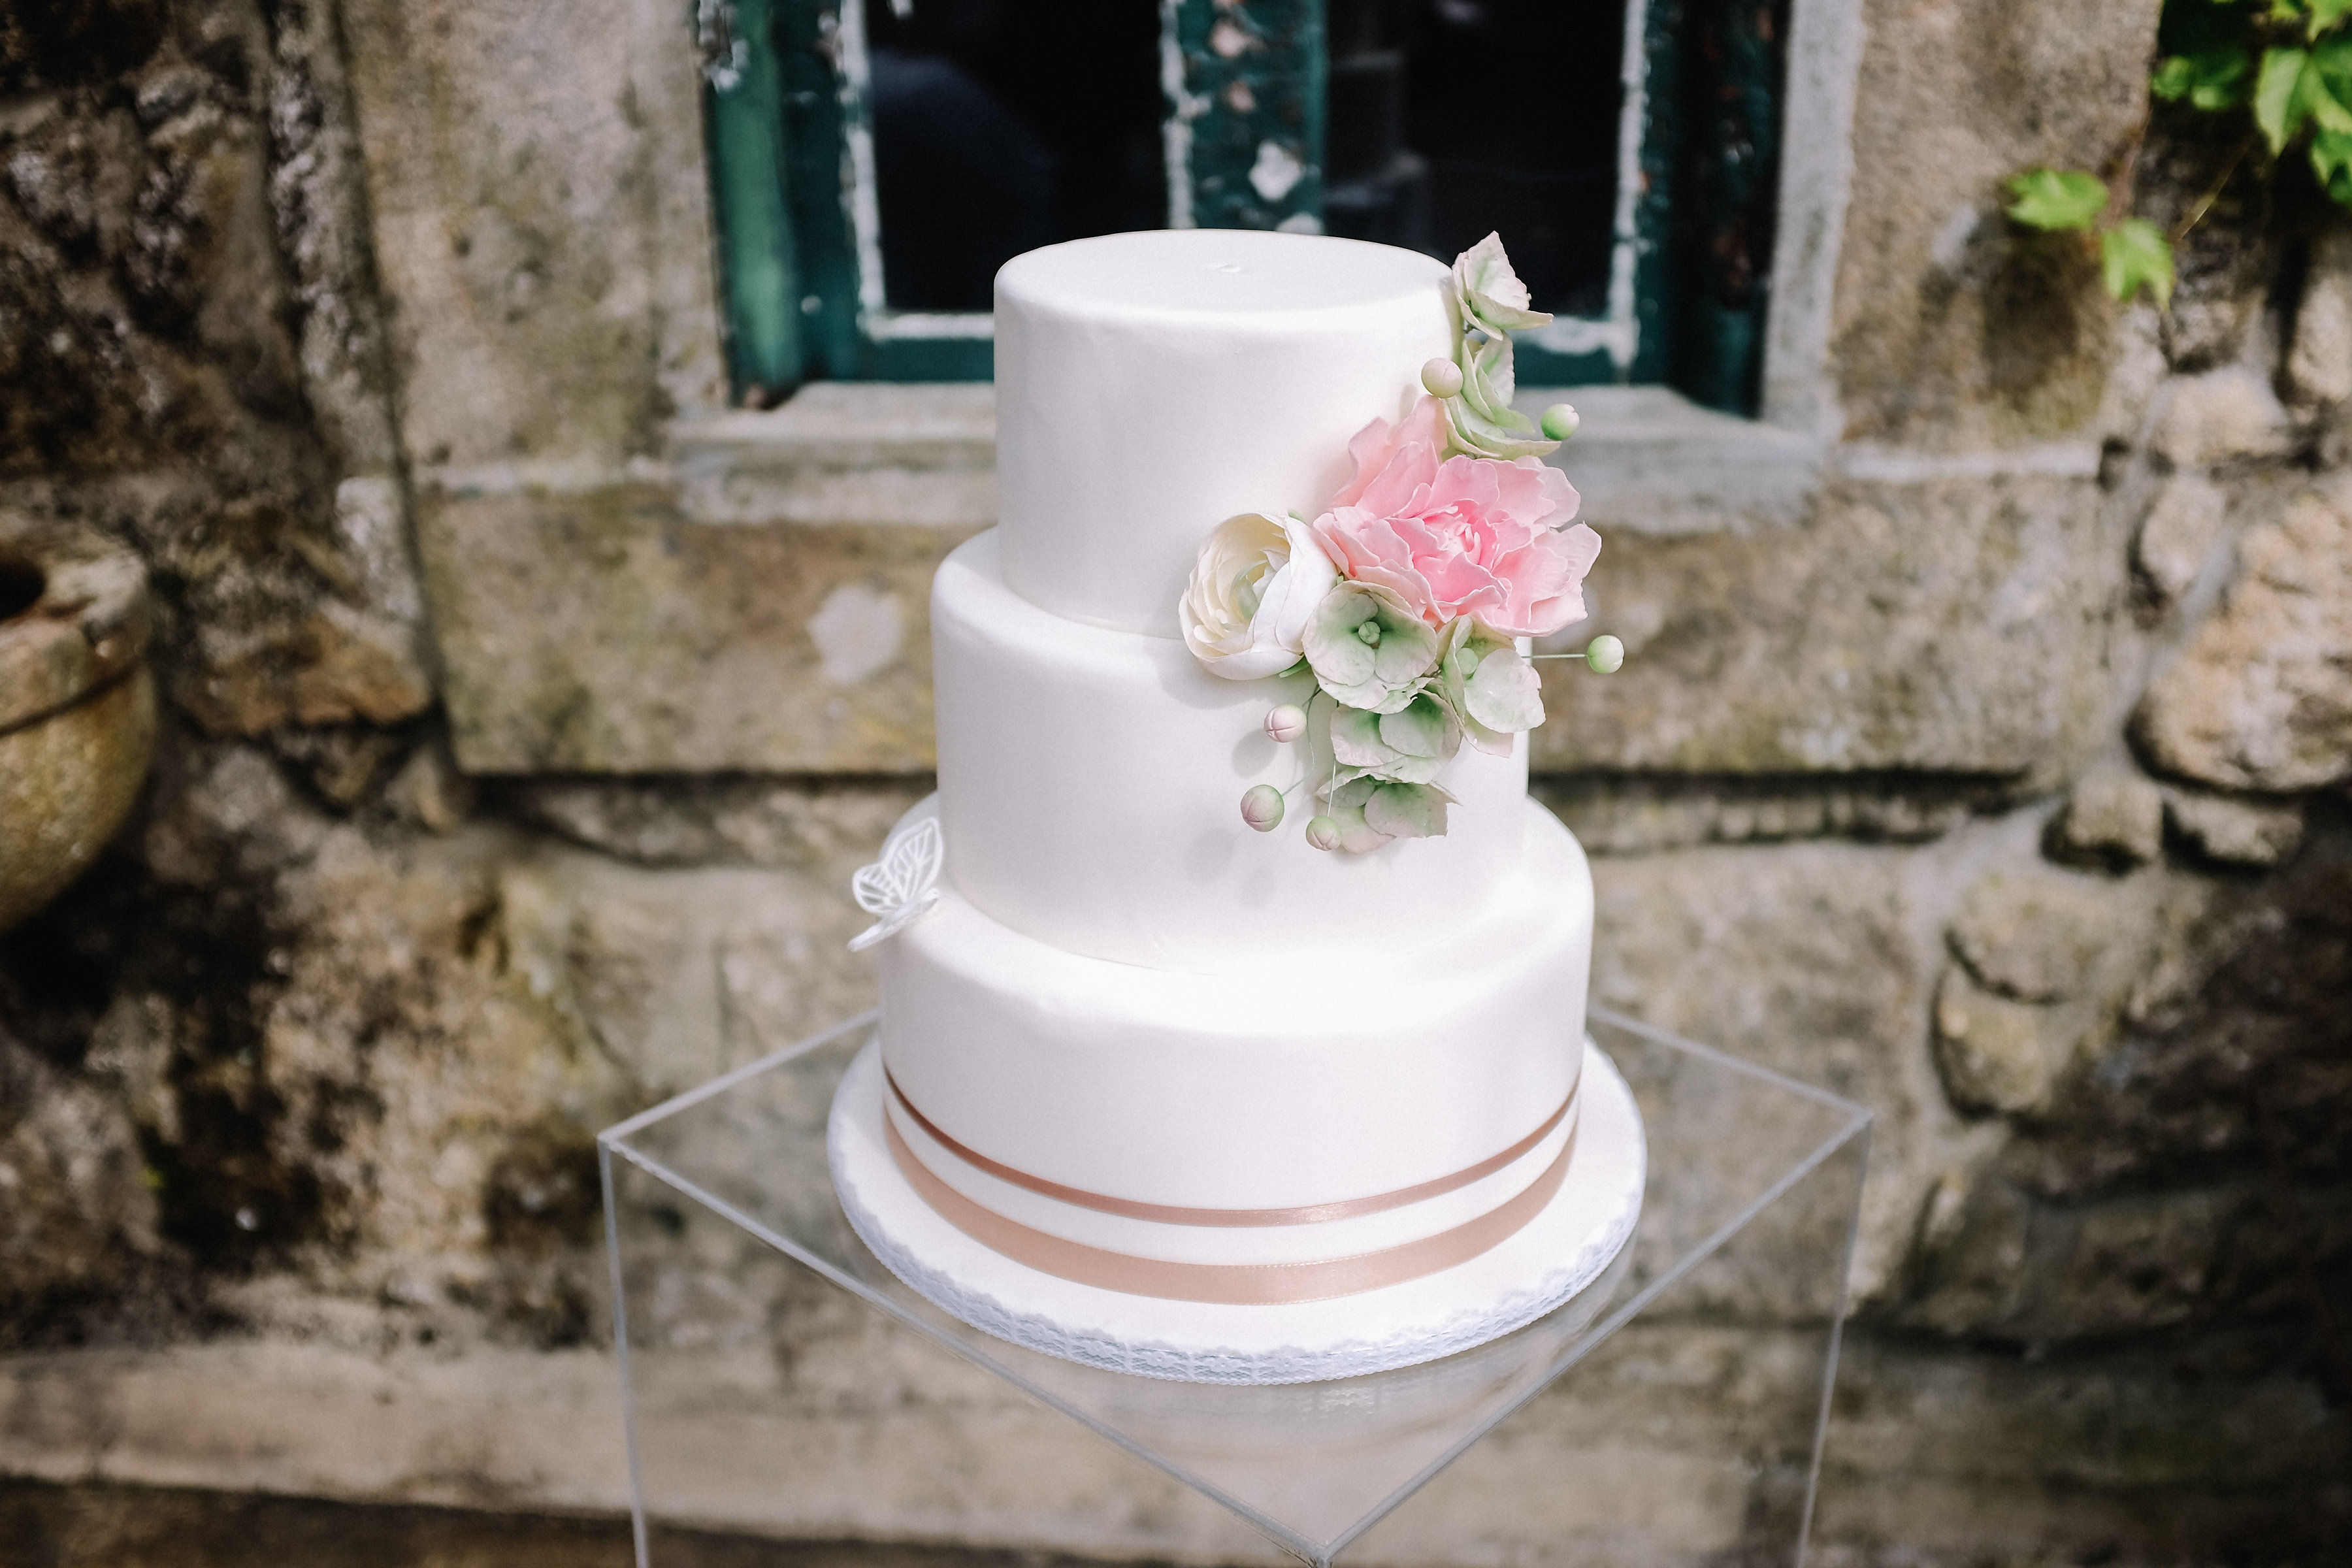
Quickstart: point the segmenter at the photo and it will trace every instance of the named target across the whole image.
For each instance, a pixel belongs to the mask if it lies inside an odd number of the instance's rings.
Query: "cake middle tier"
[[[951,552],[935,577],[932,610],[940,816],[949,881],[979,910],[1011,929],[1073,953],[1160,968],[1210,972],[1281,965],[1360,966],[1369,948],[1400,958],[1441,941],[1476,917],[1519,862],[1527,782],[1526,737],[1505,757],[1464,746],[1437,781],[1457,799],[1444,837],[1393,841],[1368,853],[1317,851],[1303,836],[1315,811],[1306,743],[1276,744],[1263,731],[1268,710],[1311,696],[1311,677],[1233,681],[1204,672],[1181,641],[1080,625],[1040,609],[1004,584],[993,531]],[[1251,832],[1238,813],[1242,794],[1258,783],[1289,790],[1285,821],[1271,834]]]

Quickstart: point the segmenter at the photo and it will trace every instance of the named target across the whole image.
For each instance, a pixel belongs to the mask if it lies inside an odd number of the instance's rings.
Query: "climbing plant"
[[[2011,179],[2009,217],[2026,227],[2095,237],[2104,283],[2116,300],[2128,301],[2145,287],[2161,308],[2168,307],[2174,276],[2173,250],[2201,220],[2247,157],[2262,154],[2270,178],[2295,154],[2306,162],[2318,185],[2337,204],[2352,209],[2352,0],[2166,0],[2159,28],[2159,58],[2150,83],[2154,97],[2190,110],[2248,121],[2242,140],[2217,179],[2168,232],[2129,214],[2129,158],[2113,187],[2094,173],[2035,168]]]

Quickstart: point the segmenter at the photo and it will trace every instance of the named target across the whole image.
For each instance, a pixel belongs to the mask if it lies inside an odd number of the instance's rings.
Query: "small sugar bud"
[[[1285,802],[1281,792],[1268,784],[1259,784],[1246,791],[1241,799],[1241,813],[1244,820],[1251,828],[1261,833],[1271,831],[1280,824],[1285,812]]]
[[[1459,393],[1464,385],[1464,375],[1458,365],[1451,360],[1444,358],[1431,358],[1421,369],[1421,382],[1428,393],[1437,397],[1450,397]]]
[[[1540,416],[1540,429],[1547,438],[1557,441],[1564,441],[1576,435],[1580,424],[1580,416],[1572,405],[1560,402],[1545,408]]]
[[[1310,846],[1319,850],[1329,851],[1339,847],[1341,840],[1340,826],[1336,819],[1327,815],[1318,815],[1311,819],[1306,827],[1306,838]]]
[[[1307,720],[1304,709],[1295,704],[1285,704],[1271,710],[1265,721],[1265,732],[1276,743],[1287,743],[1296,740],[1306,731]]]
[[[1376,647],[1381,643],[1382,632],[1377,620],[1368,619],[1358,626],[1354,634],[1360,641],[1369,646]]]
[[[1461,674],[1465,678],[1473,674],[1478,667],[1481,657],[1477,648],[1465,643],[1455,653],[1456,665]]]
[[[1588,668],[1594,673],[1606,675],[1617,671],[1623,665],[1625,651],[1622,640],[1615,636],[1604,634],[1592,639],[1584,651]]]

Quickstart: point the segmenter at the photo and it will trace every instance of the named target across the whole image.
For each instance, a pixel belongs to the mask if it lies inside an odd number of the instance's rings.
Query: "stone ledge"
[[[982,527],[993,522],[994,388],[984,384],[817,384],[772,411],[727,414],[676,423],[668,431],[668,458],[687,514],[699,521],[871,521]],[[1666,387],[1523,388],[1516,404],[1531,416],[1551,403],[1570,400],[1580,411],[1582,429],[1554,458],[1587,495],[1586,519],[1599,525],[1667,535],[1797,521],[1818,480],[1825,448],[1812,437],[1699,407]]]
[[[1699,407],[1667,387],[1590,386],[1560,389],[1521,389],[1514,405],[1532,416],[1551,402],[1570,401],[1580,412],[1580,430],[1551,460],[1576,482],[1585,502],[1581,516],[1596,527],[1662,537],[1790,526],[1802,521],[1821,481],[1826,447],[1811,436]]]
[[[983,384],[818,384],[771,412],[739,411],[674,425],[669,433],[670,456],[686,515],[698,522],[874,522],[978,530],[995,521],[993,387]]]
[[[2225,1541],[2289,1544],[2277,1498],[2308,1499],[2296,1527],[2323,1532],[2347,1500],[2326,1478],[2334,1419],[2312,1386],[2279,1373],[2224,1379],[2150,1376],[2144,1360],[2120,1355],[2034,1367],[1995,1354],[1939,1352],[1855,1334],[1831,1431],[1815,1540],[1853,1552],[1899,1541],[1913,1563],[1958,1563],[2037,1549],[2057,1556],[2100,1549],[2119,1563],[2172,1562]],[[0,1359],[0,1474],[64,1483],[100,1482],[571,1514],[618,1512],[628,1505],[615,1365],[602,1352],[409,1349],[384,1353],[247,1340],[147,1351],[70,1351]],[[640,1414],[691,1472],[671,1476],[678,1521],[802,1539],[926,1542],[1192,1563],[1287,1563],[1223,1511],[906,1331],[868,1319],[801,1335],[797,1354],[780,1359],[767,1343],[683,1357]],[[1368,1563],[1622,1563],[1626,1534],[1592,1531],[1597,1517],[1644,1537],[1658,1563],[1713,1563],[1739,1535],[1748,1492],[1723,1456],[1746,1438],[1743,1375],[1783,1372],[1791,1348],[1768,1334],[1686,1325],[1633,1328],[1362,1543]],[[1562,1474],[1606,1484],[1561,1488]]]

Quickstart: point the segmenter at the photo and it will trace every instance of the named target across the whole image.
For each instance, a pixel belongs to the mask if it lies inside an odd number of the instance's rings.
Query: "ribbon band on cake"
[[[998,1215],[950,1186],[915,1156],[893,1121],[886,1117],[883,1125],[891,1152],[901,1172],[935,1211],[968,1236],[1022,1264],[1075,1282],[1129,1294],[1223,1305],[1286,1305],[1348,1296],[1415,1279],[1468,1261],[1509,1238],[1535,1217],[1559,1191],[1577,1144],[1574,1129],[1547,1169],[1515,1197],[1465,1224],[1426,1237],[1374,1251],[1330,1259],[1268,1264],[1204,1264],[1141,1258],[1072,1241]]]
[[[1093,1193],[1031,1174],[992,1159],[951,1137],[915,1106],[886,1067],[885,1080],[893,1101],[930,1139],[958,1159],[994,1177],[1057,1201],[1123,1217],[1165,1224],[1210,1227],[1261,1227],[1327,1223],[1384,1212],[1444,1195],[1498,1172],[1536,1148],[1569,1116],[1575,1103],[1575,1089],[1535,1129],[1503,1151],[1462,1170],[1411,1186],[1357,1199],[1289,1207],[1242,1209],[1157,1205]]]
[[[1083,1243],[1034,1227],[992,1209],[942,1179],[910,1145],[893,1114],[882,1118],[891,1157],[918,1193],[944,1218],[973,1239],[1030,1267],[1075,1282],[1126,1293],[1214,1304],[1277,1306],[1332,1299],[1399,1284],[1464,1263],[1507,1239],[1535,1217],[1559,1188],[1577,1145],[1573,1124],[1546,1168],[1514,1195],[1465,1222],[1401,1244],[1330,1258],[1247,1264],[1212,1264],[1149,1258]],[[1528,1134],[1492,1156],[1443,1177],[1355,1200],[1271,1209],[1229,1209],[1150,1204],[1091,1193],[1025,1173],[974,1151],[944,1131],[914,1105],[886,1067],[883,1074],[891,1105],[945,1154],[989,1175],[1055,1201],[1129,1219],[1198,1227],[1275,1226],[1324,1224],[1379,1214],[1443,1196],[1501,1172],[1537,1150],[1574,1117],[1578,1087]]]

